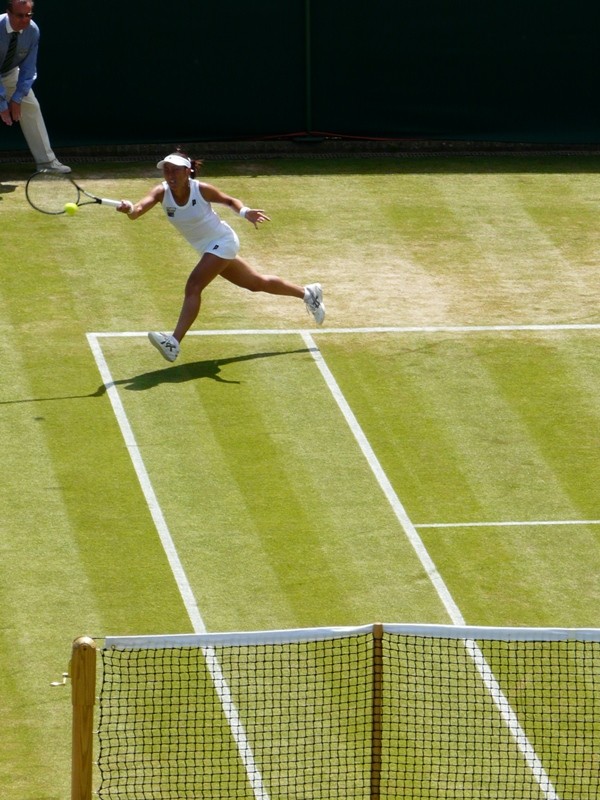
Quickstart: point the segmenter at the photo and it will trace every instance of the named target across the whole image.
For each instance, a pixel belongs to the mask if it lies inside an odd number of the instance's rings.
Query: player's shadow
[[[130,377],[113,381],[111,385],[120,386],[129,391],[144,391],[154,388],[159,385],[184,383],[204,379],[210,379],[221,383],[234,384],[241,384],[239,380],[229,380],[221,374],[223,367],[235,363],[265,358],[311,352],[306,347],[294,350],[263,352],[228,358],[190,362],[155,370]],[[106,392],[107,386],[102,384],[92,396],[100,396]]]
[[[93,392],[87,394],[33,398],[0,401],[0,406],[13,404],[43,402],[100,397],[106,394],[108,386],[122,386],[125,390],[136,391],[145,391],[162,384],[174,384],[194,381],[205,378],[214,380],[221,383],[240,385],[240,381],[226,379],[220,374],[223,367],[233,363],[265,358],[311,352],[307,347],[294,350],[255,353],[229,358],[198,361],[169,367],[114,381],[108,384],[102,384]]]

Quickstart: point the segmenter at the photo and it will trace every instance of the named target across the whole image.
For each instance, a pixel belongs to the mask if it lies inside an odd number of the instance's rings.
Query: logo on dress
[[[175,207],[166,207],[166,212],[168,217],[174,217],[176,209]]]

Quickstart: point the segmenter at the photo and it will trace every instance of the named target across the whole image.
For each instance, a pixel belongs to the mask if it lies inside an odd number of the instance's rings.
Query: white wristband
[[[246,218],[246,216],[247,212],[251,210],[249,207],[243,206],[239,211],[239,215],[244,218]]]

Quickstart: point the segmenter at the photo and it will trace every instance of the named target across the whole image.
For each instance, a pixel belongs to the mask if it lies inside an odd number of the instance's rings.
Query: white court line
[[[535,521],[512,521],[490,522],[474,522],[452,523],[424,523],[414,525],[418,529],[433,529],[456,528],[481,528],[504,527],[528,527],[559,526],[576,525],[580,526],[600,524],[600,520],[539,520]]]
[[[408,515],[385,473],[370,444],[310,333],[304,332],[302,337],[347,423],[399,522],[454,625],[462,626],[466,624],[458,607]]]
[[[88,333],[87,338],[103,381],[116,418],[157,531],[193,628],[195,633],[206,633],[206,628],[192,590],[152,485],[134,435],[104,355],[98,342],[96,334]]]
[[[141,487],[175,580],[195,633],[207,633],[206,628],[192,590],[147,472],[144,462],[109,368],[95,334],[88,334],[87,338],[98,367]],[[251,747],[227,682],[223,674],[214,647],[202,647],[208,669],[245,769],[256,800],[269,800],[269,796],[264,786],[261,774],[256,765]]]
[[[553,324],[491,325],[465,326],[393,326],[371,327],[320,328],[308,330],[304,328],[296,329],[234,329],[226,330],[218,329],[196,330],[187,332],[186,337],[203,336],[275,335],[302,335],[306,333],[335,334],[386,333],[453,333],[524,332],[528,331],[537,332],[566,331],[595,331],[600,330],[600,323],[558,323]],[[147,331],[131,331],[129,332],[95,332],[87,335],[99,338],[124,338],[147,337]]]
[[[305,331],[303,338],[369,465],[415,552],[454,624],[460,626],[464,625],[464,619],[459,609],[419,535],[385,473],[369,442],[311,335]],[[560,800],[541,762],[480,648],[474,640],[465,640],[464,645],[483,681],[485,686],[546,800]]]

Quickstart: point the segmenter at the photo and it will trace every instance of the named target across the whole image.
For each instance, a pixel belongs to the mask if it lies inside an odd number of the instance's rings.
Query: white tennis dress
[[[233,259],[239,251],[239,240],[237,234],[227,223],[223,221],[213,209],[211,204],[203,198],[200,189],[200,183],[196,180],[190,179],[190,195],[187,203],[182,206],[177,204],[166,181],[161,182],[164,189],[162,205],[169,221],[199,253],[203,254],[209,252],[223,259]]]

